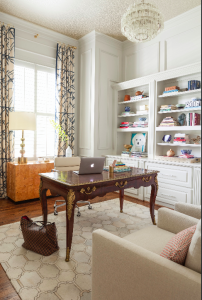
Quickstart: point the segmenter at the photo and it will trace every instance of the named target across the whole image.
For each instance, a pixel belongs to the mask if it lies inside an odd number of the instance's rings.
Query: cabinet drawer
[[[158,181],[161,182],[166,183],[171,185],[170,188],[174,185],[178,186],[182,186],[192,188],[192,168],[186,167],[177,166],[162,164],[153,163],[149,163],[145,162],[145,168],[151,170],[155,170],[159,171],[158,176]]]
[[[159,204],[173,208],[174,208],[174,204],[178,202],[187,203],[192,203],[192,190],[188,188],[173,186],[172,187],[168,184],[167,184],[160,182],[159,181],[159,186],[158,193],[156,199],[156,204]],[[147,187],[146,189],[145,187],[145,200],[149,200],[150,199],[151,187]]]

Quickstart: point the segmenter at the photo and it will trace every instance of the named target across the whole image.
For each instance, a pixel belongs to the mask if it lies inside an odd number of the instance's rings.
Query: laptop
[[[72,171],[75,173],[79,175],[90,174],[99,174],[103,172],[104,162],[105,162],[105,158],[93,158],[83,157],[85,158],[81,158],[80,168],[79,171]]]

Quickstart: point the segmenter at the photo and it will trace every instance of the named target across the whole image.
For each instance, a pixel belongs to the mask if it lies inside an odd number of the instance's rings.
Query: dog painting
[[[132,147],[131,152],[145,152],[146,146],[146,141],[147,133],[133,133],[131,137],[131,143]]]

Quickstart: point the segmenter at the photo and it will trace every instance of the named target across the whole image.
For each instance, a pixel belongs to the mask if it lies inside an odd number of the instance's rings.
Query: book
[[[171,93],[175,93],[176,91],[176,93],[180,91],[178,89],[174,89],[172,90],[164,91],[163,94]]]
[[[165,91],[175,90],[179,90],[181,89],[177,86],[170,86],[172,87],[167,87],[166,86]]]
[[[189,81],[188,82],[188,90],[191,90],[200,89],[200,81],[196,80],[191,80]]]

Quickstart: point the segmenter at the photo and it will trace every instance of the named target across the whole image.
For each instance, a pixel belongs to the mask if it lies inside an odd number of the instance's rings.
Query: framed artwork
[[[147,133],[132,133],[131,140],[131,146],[132,144],[131,152],[145,152],[146,148],[146,145]]]

